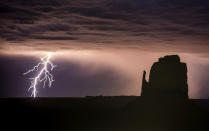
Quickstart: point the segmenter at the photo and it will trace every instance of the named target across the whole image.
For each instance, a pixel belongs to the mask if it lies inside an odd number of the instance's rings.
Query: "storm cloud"
[[[170,1],[164,0],[95,0],[88,1],[84,0],[52,0],[48,1],[36,0],[20,0],[16,1],[6,0],[2,0],[0,6],[0,39],[3,44],[4,42],[3,49],[7,48],[7,43],[16,45],[29,42],[34,45],[47,42],[46,49],[50,43],[54,44],[57,39],[57,47],[62,48],[63,45],[69,44],[69,48],[76,48],[78,43],[80,48],[82,42],[85,48],[87,46],[91,48],[105,47],[109,44],[116,47],[131,46],[138,47],[143,46],[147,46],[155,44],[168,45],[187,45],[195,45],[199,44],[208,46],[209,38],[209,0],[180,0],[182,1],[174,0]],[[69,43],[76,43],[73,45]]]

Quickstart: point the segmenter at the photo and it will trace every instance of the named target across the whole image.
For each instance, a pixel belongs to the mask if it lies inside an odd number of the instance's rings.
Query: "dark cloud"
[[[56,36],[53,37],[49,36],[35,36],[32,38],[36,39],[40,39],[49,40],[75,40],[78,39],[74,37],[70,37]]]
[[[172,41],[176,43],[182,43],[182,41],[198,41],[201,43],[208,43],[209,25],[209,9],[208,11],[209,4],[209,0],[184,0],[180,1],[174,0],[170,1],[164,0],[133,0],[129,1],[123,0],[109,0],[105,1],[101,0],[94,0],[88,1],[80,0],[76,1],[72,0],[52,0],[48,1],[34,0],[29,1],[21,0],[15,1],[2,0],[0,6],[0,14],[1,18],[0,35],[1,39],[7,42],[33,40],[64,40],[68,41],[73,40],[79,42],[91,42],[89,43],[102,42],[120,43],[122,44],[127,41],[131,41],[138,42],[142,44],[150,44],[147,42],[154,41],[152,42],[160,41],[163,43],[168,43]],[[51,33],[55,33],[56,35],[51,36]],[[59,34],[64,35],[62,38]],[[75,38],[77,39],[71,39],[71,37]],[[179,38],[185,38],[183,40]]]

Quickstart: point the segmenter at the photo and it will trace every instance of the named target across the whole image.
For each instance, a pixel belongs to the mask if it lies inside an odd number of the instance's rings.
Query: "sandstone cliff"
[[[163,58],[159,58],[159,61],[154,63],[151,68],[149,77],[149,81],[147,82],[145,78],[146,76],[146,72],[144,71],[142,82],[142,89],[141,96],[146,97],[173,97],[184,98],[188,98],[188,93],[187,74],[187,68],[186,63],[184,63],[180,62],[180,59],[178,55],[170,55],[168,56],[164,56]]]

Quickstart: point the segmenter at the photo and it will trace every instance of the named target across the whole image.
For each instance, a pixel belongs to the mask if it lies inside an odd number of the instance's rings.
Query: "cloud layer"
[[[36,50],[38,50],[37,45],[41,44],[43,48],[47,50],[50,43],[55,49],[70,48],[101,48],[110,46],[111,47],[134,47],[150,46],[159,44],[161,46],[167,45],[172,46],[183,47],[188,45],[195,46],[199,45],[208,46],[209,38],[209,0],[171,0],[173,1],[163,0],[93,0],[89,1],[83,0],[13,0],[15,1],[2,0],[0,3],[0,40],[2,44],[1,48],[5,50],[8,45],[23,45],[27,47],[33,45]]]

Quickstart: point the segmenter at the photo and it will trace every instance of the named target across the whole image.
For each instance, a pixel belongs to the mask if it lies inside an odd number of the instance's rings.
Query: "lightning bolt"
[[[48,83],[48,87],[51,87],[54,80],[54,78],[52,74],[49,72],[51,71],[57,66],[53,64],[50,60],[51,56],[51,52],[47,52],[49,53],[45,56],[41,58],[41,62],[40,62],[35,66],[31,69],[24,73],[22,74],[25,75],[26,75],[33,72],[38,71],[38,73],[35,77],[31,78],[28,78],[31,80],[31,84],[29,88],[28,87],[28,91],[31,91],[32,92],[31,95],[32,96],[35,98],[37,96],[38,90],[37,92],[37,87],[39,83],[43,83],[43,88],[45,88],[46,83]]]

